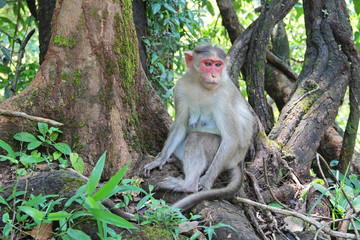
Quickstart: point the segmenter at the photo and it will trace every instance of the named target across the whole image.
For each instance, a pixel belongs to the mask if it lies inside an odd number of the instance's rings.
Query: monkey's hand
[[[206,173],[205,175],[200,178],[199,181],[198,189],[199,191],[203,191],[210,190],[213,184],[213,181],[207,177]]]
[[[161,157],[158,155],[155,159],[155,160],[145,165],[143,171],[143,176],[148,177],[150,176],[150,171],[153,169],[158,167],[161,170],[164,165],[168,162],[172,162],[176,161],[176,159],[175,157],[171,157],[167,159],[165,159]]]

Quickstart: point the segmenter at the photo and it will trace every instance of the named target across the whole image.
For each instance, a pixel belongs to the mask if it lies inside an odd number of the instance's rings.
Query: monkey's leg
[[[211,189],[212,186],[217,177],[219,176],[222,171],[234,169],[238,164],[239,166],[239,162],[241,163],[240,166],[241,165],[245,157],[247,149],[237,148],[234,153],[230,155],[231,157],[227,161],[219,162],[214,161],[215,157],[213,161],[209,167],[204,175],[200,178],[199,185],[199,190],[207,190]],[[219,152],[215,154],[219,154]]]
[[[206,168],[208,159],[205,152],[205,148],[208,147],[206,136],[206,133],[192,132],[187,136],[183,150],[183,153],[180,151],[177,152],[177,156],[181,160],[185,177],[183,180],[182,178],[166,177],[164,180],[157,184],[160,188],[170,189],[170,190],[182,192],[198,192],[198,186],[199,178]]]

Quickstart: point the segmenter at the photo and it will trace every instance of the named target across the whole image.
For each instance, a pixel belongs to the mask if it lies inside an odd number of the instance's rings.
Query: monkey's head
[[[210,44],[205,44],[197,47],[191,52],[185,52],[185,57],[187,68],[192,72],[192,76],[196,78],[200,83],[204,87],[209,90],[213,89],[217,87],[221,81],[223,77],[223,72],[225,72],[226,54],[223,49],[213,46]]]

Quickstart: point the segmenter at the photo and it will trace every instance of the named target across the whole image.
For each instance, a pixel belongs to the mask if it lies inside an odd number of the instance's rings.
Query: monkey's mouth
[[[207,84],[213,85],[217,85],[219,83],[215,81],[209,81],[205,80],[204,82]]]

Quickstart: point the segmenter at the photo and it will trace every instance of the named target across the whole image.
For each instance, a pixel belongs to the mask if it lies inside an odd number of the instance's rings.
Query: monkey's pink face
[[[221,59],[211,58],[203,58],[200,62],[200,68],[203,74],[203,79],[202,79],[206,85],[213,85],[214,87],[220,82],[224,63]]]

